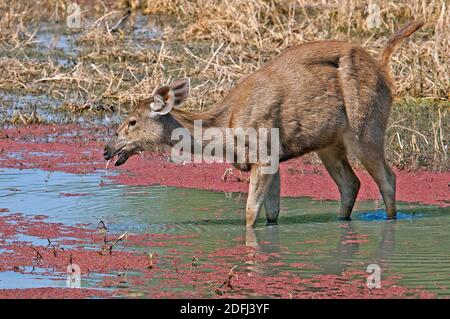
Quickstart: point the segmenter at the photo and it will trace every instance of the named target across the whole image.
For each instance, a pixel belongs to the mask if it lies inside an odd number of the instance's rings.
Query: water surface
[[[400,276],[399,284],[412,288],[419,287],[443,297],[450,294],[449,268],[450,264],[450,209],[399,203],[399,219],[395,221],[384,221],[385,214],[378,202],[372,201],[358,203],[351,222],[340,222],[336,218],[338,203],[334,201],[315,201],[308,198],[283,198],[278,226],[265,226],[263,212],[255,231],[246,231],[244,220],[245,194],[216,192],[160,186],[129,186],[113,184],[106,177],[104,172],[81,175],[33,170],[0,169],[0,207],[31,216],[43,214],[49,216],[51,222],[61,222],[68,225],[87,224],[94,228],[101,219],[112,233],[149,233],[179,235],[194,235],[182,240],[189,243],[181,246],[173,245],[152,248],[153,252],[162,255],[176,254],[185,263],[189,263],[192,257],[201,251],[203,256],[199,263],[214,262],[214,255],[207,255],[219,249],[243,245],[251,246],[271,256],[271,261],[262,264],[258,270],[271,275],[288,272],[301,276],[310,276],[320,274],[341,274],[346,271],[365,271],[368,264],[377,264],[381,266],[383,276]],[[0,273],[0,288],[12,288],[65,286],[64,277],[54,278],[29,271],[25,274],[6,272]],[[103,275],[94,274],[83,280],[83,286],[93,286]],[[30,238],[19,238],[39,246],[43,239]],[[296,267],[299,263],[314,267]],[[84,196],[65,196],[65,194],[78,194]],[[190,289],[180,284],[179,289]]]

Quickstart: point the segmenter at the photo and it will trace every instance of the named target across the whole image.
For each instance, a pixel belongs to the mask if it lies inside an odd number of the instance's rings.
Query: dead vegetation
[[[214,285],[210,285],[210,287],[213,287],[216,294],[221,296],[224,295],[227,290],[232,290],[234,289],[232,285],[231,284],[232,279],[236,276],[235,271],[235,270],[239,265],[240,264],[233,266],[228,273],[228,274],[225,280],[221,285],[217,287]]]
[[[125,232],[117,238],[112,241],[111,244],[103,246],[101,251],[97,252],[100,254],[98,255],[104,255],[108,254],[110,255],[112,254],[112,250],[117,243],[121,241],[125,238],[125,241],[128,234],[128,232]]]
[[[154,257],[153,253],[148,253],[149,263],[150,264],[146,267],[149,269],[153,269],[153,257]]]
[[[397,167],[415,169],[426,166],[435,169],[448,169],[448,146],[449,72],[448,57],[450,39],[448,5],[445,0],[436,0],[429,3],[417,0],[377,1],[381,9],[381,25],[377,28],[369,28],[367,22],[369,1],[275,0],[221,0],[163,0],[81,1],[82,27],[79,31],[66,28],[66,0],[12,1],[0,0],[0,91],[17,91],[38,95],[45,94],[50,97],[62,101],[61,108],[67,112],[120,112],[131,110],[137,101],[150,95],[155,87],[174,78],[190,76],[193,84],[192,95],[186,107],[198,111],[205,110],[221,98],[240,77],[253,71],[288,47],[309,41],[331,39],[358,42],[376,56],[383,46],[388,36],[406,22],[416,18],[425,19],[426,25],[400,47],[390,63],[397,85],[397,103],[393,109],[387,140],[388,157]],[[61,38],[55,37],[50,45],[43,35],[50,26]],[[34,118],[27,120],[17,116],[15,123],[34,122]],[[54,45],[58,41],[67,42],[72,46]],[[42,49],[46,44],[51,49]]]

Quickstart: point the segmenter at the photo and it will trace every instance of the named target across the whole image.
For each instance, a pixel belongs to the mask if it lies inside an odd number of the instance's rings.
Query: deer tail
[[[391,56],[402,40],[408,37],[424,25],[424,23],[421,19],[420,21],[412,21],[405,25],[393,35],[389,38],[386,45],[380,55],[379,60],[379,65],[384,68],[388,63]]]

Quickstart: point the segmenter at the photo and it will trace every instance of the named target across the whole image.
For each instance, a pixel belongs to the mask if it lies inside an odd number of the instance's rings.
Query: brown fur
[[[184,127],[192,131],[194,119],[203,119],[203,127],[280,128],[280,162],[314,151],[317,152],[341,192],[341,205],[339,217],[349,219],[360,185],[347,159],[347,151],[353,151],[377,183],[385,201],[388,218],[396,218],[395,187],[395,176],[387,165],[384,156],[384,135],[392,101],[392,86],[387,65],[389,58],[400,41],[421,27],[422,22],[412,22],[393,35],[389,40],[378,61],[374,59],[360,45],[335,41],[325,41],[302,44],[288,49],[254,73],[241,79],[223,100],[204,113],[195,113],[173,108],[169,114],[156,118],[152,117],[149,105],[153,100],[147,100],[128,118],[105,148],[105,158],[111,158],[118,149],[117,144],[128,142],[119,165],[128,157],[140,150],[147,150],[162,144],[171,146],[170,135],[173,128]],[[261,174],[259,164],[234,165],[242,170],[251,170],[250,188],[247,204],[247,226],[253,226],[260,210],[264,204],[268,222],[276,222],[279,210],[279,173],[269,176]],[[129,126],[130,118],[137,120],[137,125]]]

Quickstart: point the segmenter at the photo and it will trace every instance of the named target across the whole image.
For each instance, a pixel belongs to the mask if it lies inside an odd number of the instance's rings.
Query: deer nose
[[[110,153],[110,151],[106,148],[105,147],[103,154],[103,155],[106,161],[107,160],[111,158]]]

